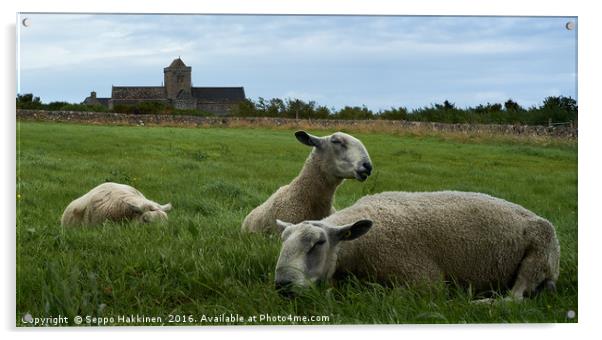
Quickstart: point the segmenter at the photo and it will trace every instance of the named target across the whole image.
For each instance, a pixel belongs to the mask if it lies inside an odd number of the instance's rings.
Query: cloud
[[[347,57],[360,58],[401,57],[436,54],[440,56],[450,55],[513,54],[545,48],[545,44],[531,40],[526,42],[508,38],[491,40],[492,35],[507,25],[497,25],[481,31],[482,27],[458,32],[450,31],[451,27],[462,27],[456,19],[432,19],[422,22],[417,18],[402,18],[401,23],[395,18],[378,18],[371,20],[357,17],[328,19],[309,17],[220,17],[182,16],[82,15],[31,15],[32,27],[22,30],[23,68],[37,68],[70,65],[110,58],[151,57],[177,53],[189,54],[196,58],[207,59],[221,57],[265,57],[284,54],[288,59],[327,59],[334,60]],[[269,21],[267,25],[260,25],[261,21]]]
[[[509,97],[507,93],[503,91],[484,91],[480,92],[475,92],[472,99],[477,102],[487,103],[492,102],[490,103],[497,102],[502,102],[508,99]]]
[[[505,95],[530,101],[540,101],[550,88],[559,89],[562,94],[575,95],[576,53],[576,36],[563,28],[564,18],[419,17],[305,16],[134,15],[96,15],[26,14],[33,25],[20,31],[21,88],[54,100],[75,100],[98,86],[99,95],[113,84],[159,85],[162,80],[162,68],[179,55],[192,67],[194,85],[243,86],[250,97],[295,96],[329,106],[356,105],[365,104],[375,109],[401,105],[422,106],[444,96],[470,105]],[[69,83],[57,88],[49,79],[70,79]]]
[[[318,101],[318,103],[321,99],[325,99],[324,98],[323,94],[317,93],[301,92],[292,90],[294,91],[288,91],[286,92],[282,95],[276,97],[287,98],[291,98],[300,99],[306,101]]]

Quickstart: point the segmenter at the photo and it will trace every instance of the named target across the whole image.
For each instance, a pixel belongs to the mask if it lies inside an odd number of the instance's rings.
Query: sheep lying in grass
[[[371,174],[372,164],[367,151],[361,141],[347,134],[339,132],[323,137],[316,137],[303,131],[299,131],[294,134],[300,142],[313,148],[298,176],[289,184],[281,187],[261,205],[257,207],[247,215],[242,224],[242,230],[252,232],[277,232],[276,219],[283,219],[295,223],[311,219],[322,219],[335,211],[332,205],[335,192],[344,179],[356,179],[363,182]]]
[[[315,282],[330,279],[335,273],[351,273],[359,277],[372,277],[382,282],[429,283],[452,279],[481,291],[501,287],[511,288],[510,298],[522,299],[523,295],[534,292],[540,287],[553,289],[559,274],[559,246],[554,227],[546,220],[518,205],[480,193],[446,191],[427,193],[388,192],[364,197],[353,205],[319,221],[307,221],[297,224],[277,221],[282,233],[283,243],[276,269],[275,283],[277,288],[286,293],[294,292],[294,287],[305,287]]]
[[[146,199],[142,193],[130,186],[122,184],[108,182],[97,186],[87,193],[69,204],[62,215],[61,222],[62,226],[91,225],[100,224],[108,220],[114,221],[129,220],[133,220],[144,223],[155,221],[163,221],[167,220],[167,216],[166,212],[172,208],[171,204],[161,205],[153,201]]]

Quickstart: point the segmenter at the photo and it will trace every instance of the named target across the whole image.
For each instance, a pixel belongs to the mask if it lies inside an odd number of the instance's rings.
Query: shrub
[[[43,108],[43,104],[41,102],[39,97],[34,97],[33,94],[29,93],[30,94],[17,95],[16,102],[16,107],[22,109],[41,109]]]
[[[148,101],[130,105],[126,104],[118,104],[114,105],[113,110],[114,112],[130,114],[164,114],[171,113],[172,109],[165,104],[161,102]]]
[[[339,119],[347,119],[351,120],[366,119],[370,119],[374,118],[374,113],[365,107],[366,106],[360,107],[356,106],[352,107],[346,105],[345,107],[333,115],[334,118]]]
[[[407,120],[408,116],[408,112],[406,108],[402,107],[398,107],[400,108],[392,108],[388,110],[383,111],[379,114],[378,115],[379,118],[389,120]]]

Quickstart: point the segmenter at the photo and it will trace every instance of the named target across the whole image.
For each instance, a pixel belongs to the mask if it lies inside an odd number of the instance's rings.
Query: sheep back
[[[355,240],[343,243],[339,252],[337,272],[351,272],[359,276],[374,276],[379,279],[417,282],[450,279],[468,283],[480,289],[496,284],[507,286],[511,284],[525,253],[529,247],[557,248],[558,244],[553,226],[547,221],[519,205],[479,193],[446,191],[426,193],[388,192],[364,197],[352,206],[327,217],[324,221],[337,225],[351,223],[357,220],[368,218],[374,220],[374,226],[366,235]],[[557,255],[551,254],[550,263],[558,263]],[[557,277],[558,267],[548,269],[557,272],[550,275]]]

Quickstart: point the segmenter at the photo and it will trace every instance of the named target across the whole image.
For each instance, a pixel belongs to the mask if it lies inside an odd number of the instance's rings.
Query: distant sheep
[[[108,220],[113,221],[132,220],[144,223],[155,221],[163,221],[167,220],[167,216],[166,212],[172,209],[171,204],[161,205],[153,201],[146,199],[142,193],[130,186],[122,184],[107,182],[96,187],[81,197],[71,202],[67,207],[62,215],[61,222],[62,226],[73,226],[82,225],[86,226],[100,224]]]
[[[315,282],[330,279],[335,273],[352,273],[358,277],[372,277],[382,282],[431,283],[451,279],[470,285],[479,291],[511,286],[510,299],[522,299],[524,294],[535,292],[540,287],[554,289],[559,273],[560,248],[553,224],[518,205],[480,193],[446,191],[427,193],[389,192],[363,197],[352,206],[342,210],[320,221],[306,221],[295,225],[281,221],[277,222],[282,232],[283,243],[276,269],[275,285],[285,292],[292,292],[291,287],[311,285]]]
[[[313,148],[298,176],[289,184],[281,187],[261,205],[257,207],[247,215],[242,224],[242,230],[250,232],[264,232],[273,233],[277,231],[276,219],[281,219],[296,223],[306,220],[324,218],[335,211],[332,205],[335,192],[344,179],[356,179],[363,182],[371,174],[372,164],[368,153],[361,141],[347,134],[339,132],[323,137],[317,137],[309,134],[304,131],[294,133],[298,141]]]

